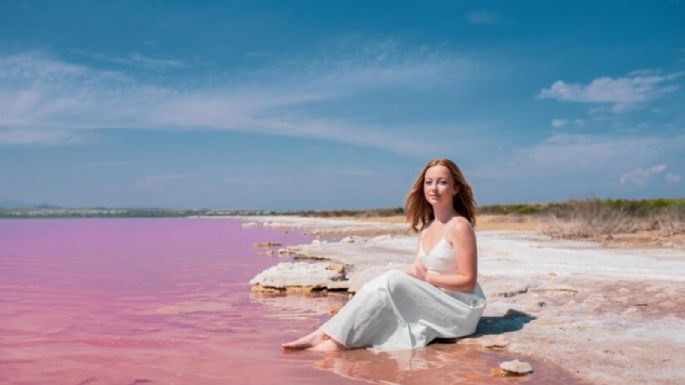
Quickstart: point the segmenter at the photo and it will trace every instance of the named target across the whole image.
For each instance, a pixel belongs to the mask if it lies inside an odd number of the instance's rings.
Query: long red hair
[[[453,206],[456,211],[467,219],[475,227],[477,206],[473,194],[473,190],[456,164],[452,161],[445,158],[430,160],[419,174],[405,200],[404,209],[406,218],[411,223],[411,229],[415,232],[420,231],[423,226],[435,218],[432,206],[425,198],[424,191],[425,174],[429,168],[438,165],[446,166],[449,169],[454,181],[456,187],[459,187],[459,192],[453,196]]]

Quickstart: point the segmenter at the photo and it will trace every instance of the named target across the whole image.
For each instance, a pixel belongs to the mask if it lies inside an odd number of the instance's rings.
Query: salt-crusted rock
[[[345,243],[353,243],[355,242],[355,238],[352,236],[348,236],[341,239],[340,242]]]
[[[503,349],[508,346],[510,342],[508,336],[504,335],[487,335],[479,338],[481,346],[490,349]]]
[[[294,263],[280,263],[260,273],[250,281],[250,285],[253,285],[253,290],[261,291],[266,289],[285,290],[289,287],[291,292],[295,288],[303,288],[302,292],[320,290],[337,286],[335,282],[344,279],[344,269],[339,269],[335,265],[333,269],[329,269],[331,263],[320,262],[312,263],[296,262]]]
[[[246,222],[241,224],[241,225],[243,228],[247,228],[254,227],[258,226],[258,223],[254,222]]]
[[[271,247],[282,246],[282,243],[274,242],[255,242],[253,245],[253,247],[258,248],[267,248]]]
[[[281,255],[286,256],[291,255],[295,255],[299,254],[299,250],[294,247],[288,247],[286,248],[281,248],[277,250],[278,254]]]
[[[518,285],[508,288],[510,289],[497,293],[497,295],[504,297],[511,297],[527,293],[529,288],[527,285]]]
[[[342,264],[329,264],[326,268],[326,269],[331,270],[333,270],[341,274],[344,274],[345,272],[345,266]]]
[[[499,367],[503,370],[507,372],[522,375],[520,374],[525,374],[529,373],[533,371],[532,367],[529,363],[521,361],[517,359],[510,361],[506,361],[499,364]]]

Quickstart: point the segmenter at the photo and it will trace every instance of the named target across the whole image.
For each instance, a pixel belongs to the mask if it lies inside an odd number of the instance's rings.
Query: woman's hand
[[[405,270],[408,274],[418,279],[425,281],[426,279],[427,269],[421,264],[413,264],[408,266]]]

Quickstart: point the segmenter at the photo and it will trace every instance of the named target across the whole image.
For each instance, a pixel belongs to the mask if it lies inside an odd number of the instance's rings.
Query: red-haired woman
[[[484,295],[477,281],[477,250],[474,230],[476,207],[471,188],[455,163],[448,159],[437,159],[429,162],[420,173],[405,200],[405,214],[415,232],[420,233],[413,263],[403,270],[391,270],[366,283],[352,299],[332,318],[311,334],[282,345],[283,349],[296,350],[332,351],[363,347],[372,347],[383,350],[411,349],[424,346],[437,337],[452,338],[465,336],[474,333],[486,303]]]

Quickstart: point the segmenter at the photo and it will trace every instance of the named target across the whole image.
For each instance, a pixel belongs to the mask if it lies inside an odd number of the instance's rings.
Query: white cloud
[[[465,14],[465,16],[468,22],[475,25],[495,25],[501,23],[501,18],[497,14],[487,11],[479,10],[477,11],[470,11]]]
[[[630,171],[623,174],[619,179],[619,180],[622,185],[631,184],[639,186],[643,186],[648,183],[652,176],[660,174],[667,170],[667,165],[661,164],[647,169],[639,168]]]
[[[0,140],[0,144],[49,144],[72,143],[92,130],[121,128],[167,130],[234,130],[276,135],[316,138],[359,145],[370,146],[401,153],[426,154],[440,150],[442,145],[430,144],[419,146],[420,136],[406,128],[402,133],[395,127],[383,127],[369,124],[361,119],[323,118],[308,112],[311,106],[328,102],[345,100],[381,89],[407,89],[454,84],[475,67],[469,60],[437,54],[424,48],[410,56],[390,42],[371,47],[359,54],[328,58],[321,57],[311,61],[294,61],[246,75],[240,79],[217,79],[216,86],[163,86],[122,74],[69,63],[37,52],[0,56]],[[134,60],[150,62],[149,58],[135,56]]]
[[[568,120],[559,118],[558,118],[551,120],[551,125],[555,128],[561,128],[565,126],[569,123]]]
[[[668,184],[677,183],[681,181],[681,175],[669,172],[665,177],[666,180]]]
[[[664,94],[677,90],[678,86],[672,83],[677,79],[685,74],[685,72],[680,72],[662,75],[655,71],[642,70],[633,72],[624,77],[617,78],[605,77],[596,78],[586,85],[578,83],[568,83],[561,80],[556,81],[549,87],[540,91],[536,98],[545,99],[554,99],[560,101],[590,103],[611,104],[613,113],[623,112],[654,99]]]
[[[572,125],[576,127],[584,127],[586,122],[582,119],[581,118],[577,118],[573,120],[571,120],[563,118],[556,118],[551,120],[550,124],[555,128],[561,128],[565,127],[569,125]]]

